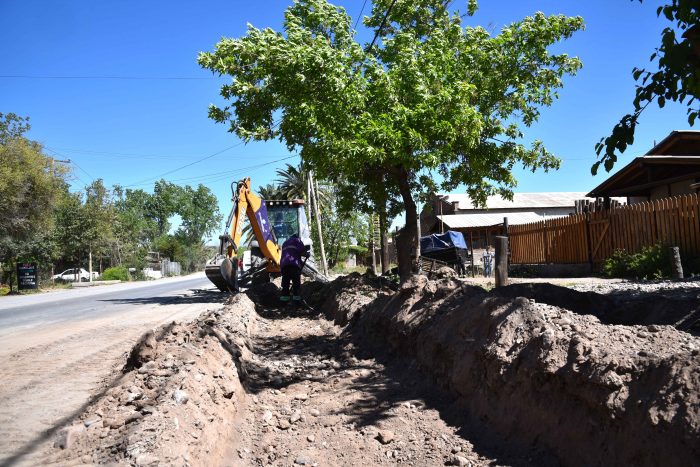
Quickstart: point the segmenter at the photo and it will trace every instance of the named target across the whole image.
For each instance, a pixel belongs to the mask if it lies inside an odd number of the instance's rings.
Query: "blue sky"
[[[246,24],[280,29],[284,10],[292,0],[222,1],[182,1],[0,0],[0,112],[12,112],[31,118],[30,138],[40,141],[57,158],[71,160],[74,173],[73,188],[77,190],[98,177],[107,183],[149,190],[160,176],[179,184],[207,184],[218,197],[222,214],[230,209],[229,183],[250,175],[255,187],[271,182],[284,162],[297,163],[287,150],[280,142],[242,144],[222,126],[207,119],[207,105],[221,102],[217,92],[224,79],[216,78],[196,65],[197,52],[210,50],[221,37],[239,37],[245,33]],[[557,103],[542,112],[541,120],[525,132],[528,139],[540,139],[564,161],[560,171],[548,174],[517,170],[518,192],[566,191],[589,191],[608,176],[603,170],[597,177],[590,176],[590,166],[595,160],[594,146],[630,108],[634,93],[633,66],[646,66],[667,22],[654,14],[661,1],[582,0],[481,0],[479,12],[467,22],[496,30],[535,11],[583,16],[587,29],[555,49],[580,57],[584,66],[576,77],[568,78]],[[643,115],[634,144],[619,161],[616,170],[666,136],[673,129],[688,129],[684,108],[672,104],[661,110],[652,104]],[[337,1],[355,20],[364,0]],[[368,42],[372,34],[360,27],[358,38]],[[452,7],[465,10],[466,0],[455,0]],[[180,170],[173,170],[208,156],[212,157]],[[120,79],[97,79],[110,76]]]

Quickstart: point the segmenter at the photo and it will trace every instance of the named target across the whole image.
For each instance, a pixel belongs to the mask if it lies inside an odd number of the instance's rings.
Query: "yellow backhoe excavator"
[[[210,281],[222,292],[238,293],[240,285],[257,280],[269,280],[270,275],[280,274],[281,246],[285,240],[296,233],[305,245],[312,247],[312,241],[309,227],[306,217],[303,200],[278,201],[274,200],[264,200],[253,193],[250,187],[250,178],[246,178],[231,185],[233,206],[227,220],[224,234],[219,236],[220,245],[218,254],[207,263],[205,272]],[[243,233],[243,224],[246,215],[250,223],[255,240],[251,242],[251,267],[245,272],[239,272],[237,257],[239,247]],[[305,263],[302,272],[309,277],[326,281],[325,277],[318,271],[312,258]]]

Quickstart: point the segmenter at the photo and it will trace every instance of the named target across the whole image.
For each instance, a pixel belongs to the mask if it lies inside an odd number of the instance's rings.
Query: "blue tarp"
[[[464,249],[468,248],[462,233],[453,231],[448,231],[443,234],[434,234],[420,238],[420,244],[421,254],[425,254],[430,252],[442,250],[454,247]]]

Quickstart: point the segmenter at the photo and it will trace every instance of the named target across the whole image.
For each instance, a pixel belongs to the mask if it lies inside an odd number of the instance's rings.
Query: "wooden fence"
[[[650,246],[660,242],[679,247],[682,255],[700,256],[700,200],[697,193],[619,207],[605,211],[576,214],[568,217],[549,220],[522,225],[514,225],[509,228],[511,259],[511,264],[555,264],[588,263],[599,264],[619,249],[637,253],[643,246]]]

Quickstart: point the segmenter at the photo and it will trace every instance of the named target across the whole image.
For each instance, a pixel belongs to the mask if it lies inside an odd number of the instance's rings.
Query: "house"
[[[674,131],[656,145],[643,156],[637,157],[590,192],[586,196],[607,198],[616,197],[626,197],[628,204],[632,204],[679,195],[696,193],[700,191],[700,131],[685,131]]]
[[[556,192],[552,193],[515,193],[512,202],[498,195],[488,197],[485,208],[477,207],[467,194],[439,194],[433,197],[432,201],[421,213],[421,230],[423,235],[453,230],[462,232],[465,238],[474,249],[479,249],[493,243],[493,236],[504,234],[504,218],[508,218],[508,225],[524,224],[566,216],[575,212],[575,202],[587,198],[584,192]]]

